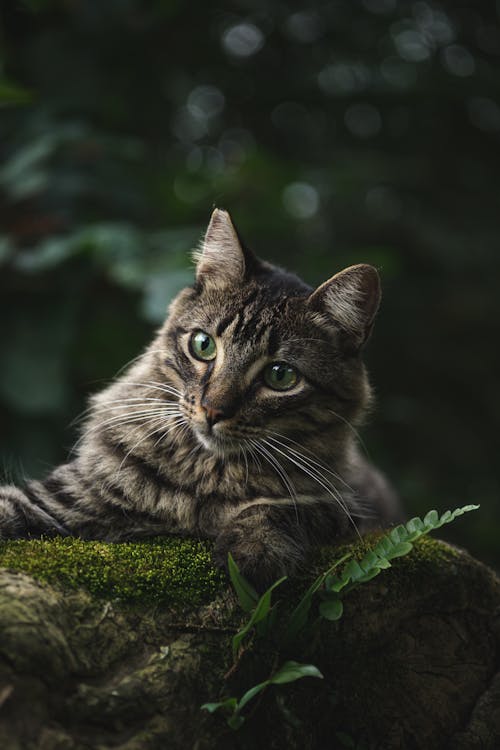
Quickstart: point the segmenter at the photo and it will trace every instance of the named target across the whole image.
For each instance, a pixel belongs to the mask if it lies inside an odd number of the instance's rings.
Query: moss
[[[389,570],[382,571],[381,575],[374,579],[374,585],[383,583],[397,600],[402,593],[406,597],[411,590],[419,591],[438,575],[448,575],[449,566],[458,561],[463,557],[460,551],[439,540],[434,539],[428,536],[424,536],[413,542],[413,551],[402,557],[393,559]],[[340,573],[343,567],[352,559],[361,560],[365,554],[374,548],[384,532],[380,531],[367,534],[361,539],[340,545],[336,548],[328,547],[323,547],[317,550],[310,563],[315,575],[319,575],[331,566],[336,560],[349,553],[350,557],[336,572]],[[297,582],[293,589],[295,597],[300,594],[309,583],[312,576],[308,575]],[[367,583],[359,588],[364,592]]]
[[[440,541],[424,535],[413,543],[413,549],[410,554],[393,560],[392,567],[397,571],[409,572],[410,568],[416,572],[426,566],[442,565],[460,557],[459,551]],[[373,549],[385,532],[371,532],[361,539],[347,544],[343,544],[335,548],[333,556],[331,547],[322,547],[316,553],[313,560],[314,568],[321,572],[330,566],[337,559],[348,553],[355,559],[359,560],[369,551]]]
[[[0,542],[0,566],[29,573],[36,579],[76,589],[82,587],[98,597],[118,599],[125,603],[195,605],[210,601],[225,585],[226,577],[211,564],[211,546],[208,542],[172,537],[162,537],[139,542],[113,543],[66,538],[19,540]],[[456,553],[452,548],[438,541],[425,537],[417,541],[411,554],[393,561],[391,576],[394,585],[398,580],[419,579],[438,565],[450,562]],[[371,534],[360,540],[334,548],[326,547],[317,550],[312,561],[312,567],[315,574],[321,573],[346,552],[350,552],[355,559],[359,559],[376,544],[380,534]],[[305,578],[289,584],[288,593],[292,601],[305,585],[309,583],[312,576],[309,572]]]
[[[62,538],[7,541],[0,543],[0,566],[28,573],[39,580],[74,588],[83,587],[96,596],[117,599],[127,603],[133,603],[191,605],[208,601],[223,587],[225,579],[222,573],[216,570],[211,563],[210,544],[201,541],[171,537],[162,537],[140,542],[114,543],[81,540],[74,538]]]

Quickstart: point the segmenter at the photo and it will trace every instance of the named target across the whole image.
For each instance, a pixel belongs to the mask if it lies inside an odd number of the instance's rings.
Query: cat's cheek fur
[[[228,556],[230,552],[242,573],[260,593],[282,576],[293,574],[304,561],[307,553],[307,542],[299,535],[292,537],[283,529],[278,526],[266,506],[256,505],[245,510],[229,522],[216,539],[214,551],[214,562],[220,567],[227,569]]]

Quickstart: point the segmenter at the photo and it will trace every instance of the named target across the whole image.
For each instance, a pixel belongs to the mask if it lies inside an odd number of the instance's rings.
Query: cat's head
[[[161,364],[164,374],[182,394],[181,409],[193,433],[205,449],[220,454],[228,454],[245,446],[251,450],[252,441],[279,440],[283,437],[305,441],[310,434],[326,436],[359,418],[369,398],[369,386],[360,354],[370,333],[380,300],[380,285],[377,270],[366,264],[353,266],[335,275],[316,289],[312,289],[295,276],[259,260],[242,244],[227,212],[215,209],[197,258],[196,279],[193,287],[183,290],[172,303],[169,316],[161,333],[163,349],[167,350]]]

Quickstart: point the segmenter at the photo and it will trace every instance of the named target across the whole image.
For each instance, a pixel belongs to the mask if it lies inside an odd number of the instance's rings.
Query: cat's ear
[[[200,250],[195,255],[196,265],[196,282],[204,287],[209,286],[221,288],[240,285],[248,275],[256,262],[256,258],[242,244],[228,212],[220,209],[214,209]]]
[[[379,275],[374,267],[366,264],[359,264],[350,267],[336,274],[313,292],[308,301],[309,306],[322,317],[325,321],[332,320],[339,325],[355,348],[361,347],[368,339],[381,298],[381,292]]]

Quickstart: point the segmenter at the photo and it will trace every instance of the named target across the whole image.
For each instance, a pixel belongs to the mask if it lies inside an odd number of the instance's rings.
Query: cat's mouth
[[[219,431],[211,430],[197,426],[195,426],[193,431],[200,444],[207,450],[218,455],[226,455],[229,453],[237,451],[237,443],[227,435]]]
[[[229,430],[218,425],[211,427],[195,424],[193,428],[194,435],[198,441],[206,450],[219,456],[227,456],[231,454],[237,454],[241,452],[242,444],[242,437]]]

